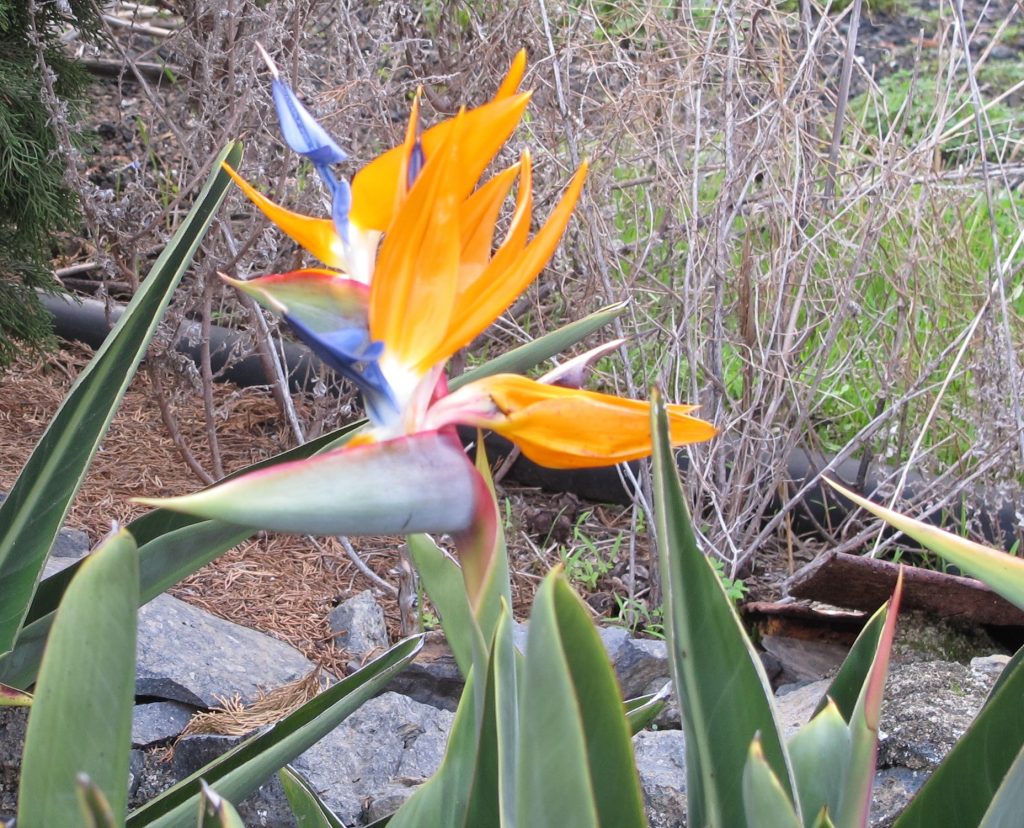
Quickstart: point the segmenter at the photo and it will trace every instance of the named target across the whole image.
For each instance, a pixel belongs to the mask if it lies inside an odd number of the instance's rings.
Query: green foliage
[[[97,6],[87,0],[72,0],[68,3],[45,2],[27,3],[22,0],[0,0],[0,368],[17,355],[16,341],[35,348],[52,343],[50,319],[34,292],[36,288],[53,292],[60,289],[49,267],[54,235],[76,228],[79,216],[77,194],[66,184],[63,173],[65,165],[58,124],[68,136],[88,76],[65,55],[58,38],[64,24],[73,22],[85,38],[96,35],[100,27]],[[43,81],[47,77],[61,111],[57,117],[44,102],[48,94]],[[46,77],[40,65],[40,54],[46,65]],[[70,17],[60,10],[63,5],[71,11]]]

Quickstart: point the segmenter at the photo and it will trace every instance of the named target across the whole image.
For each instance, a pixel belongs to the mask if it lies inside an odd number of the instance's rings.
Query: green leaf
[[[965,734],[953,748],[894,824],[894,828],[933,828],[940,825],[975,826],[980,823],[995,797],[1000,786],[1016,761],[1024,743],[1024,668],[1018,664],[1005,678],[1000,689],[989,699]]]
[[[281,464],[221,483],[197,493],[164,499],[138,498],[138,502],[230,523],[276,531],[321,534],[385,534],[417,532],[454,532],[469,528],[477,501],[474,469],[461,450],[436,432],[424,432],[383,442],[327,452],[308,459]]]
[[[798,792],[800,807],[807,828],[816,825],[823,808],[827,808],[828,813],[837,813],[844,788],[851,750],[851,738],[849,730],[836,704],[829,700],[823,711],[817,714],[794,736],[789,740],[788,748]]]
[[[274,773],[321,739],[364,702],[378,693],[415,657],[422,645],[422,637],[412,637],[401,642],[386,653],[309,701],[269,729],[247,740],[130,814],[127,823],[128,828],[167,828],[187,825],[196,808],[200,794],[199,781],[203,779],[216,786],[221,795],[232,801],[241,801]]]
[[[587,608],[562,576],[554,579],[554,603],[559,637],[573,684],[575,701],[582,719],[584,737],[587,745],[588,763],[600,824],[612,826],[645,825],[642,795],[633,755],[630,731],[614,671]]]
[[[278,775],[297,824],[297,828],[346,828],[339,818],[327,807],[305,779],[289,765],[279,770]]]
[[[245,828],[241,819],[231,804],[212,789],[205,782],[200,781],[201,791],[199,807],[199,816],[196,824],[198,828]]]
[[[570,323],[555,331],[505,353],[451,380],[448,385],[452,391],[478,379],[502,373],[523,373],[551,357],[562,353],[612,321],[628,307],[628,302],[620,302],[605,307],[577,321]]]
[[[743,774],[742,787],[745,810],[748,816],[747,828],[801,828],[801,822],[794,809],[788,794],[765,759],[759,739],[755,739],[750,746]]]
[[[879,722],[884,688],[903,588],[903,571],[901,566],[872,664],[848,725],[850,736],[850,752],[844,786],[834,820],[840,828],[862,828],[868,824],[873,782],[875,777]]]
[[[671,689],[671,685],[667,683],[657,694],[649,694],[625,701],[625,707],[628,724],[632,735],[636,734],[651,724],[667,704]]]
[[[220,166],[222,159],[236,165],[241,156],[241,144],[230,144],[214,162],[214,170],[196,202],[106,340],[79,377],[28,460],[0,510],[0,653],[9,650],[17,639],[50,548],[93,457],[181,277],[191,261],[225,193],[230,179]]]
[[[438,613],[447,640],[462,674],[467,678],[473,664],[474,647],[484,648],[482,636],[472,614],[459,565],[427,535],[417,534],[408,537],[408,549],[424,589]],[[480,638],[478,642],[474,642],[474,637]]]
[[[913,519],[863,498],[835,482],[825,478],[827,482],[844,496],[923,545],[970,576],[982,581],[993,590],[1018,607],[1024,609],[1024,559],[1019,558],[974,542],[918,520]]]
[[[978,828],[1019,828],[1024,814],[1024,747],[1022,747],[996,792],[989,807]]]
[[[874,613],[862,630],[829,687],[812,714],[816,716],[824,710],[830,699],[834,702],[844,721],[849,722],[876,655],[879,639],[887,617],[888,604],[885,604]]]
[[[43,659],[27,729],[19,790],[18,825],[24,828],[70,828],[85,824],[75,788],[79,774],[85,773],[103,793],[118,825],[123,821],[126,808],[134,682],[136,615],[138,603],[138,564],[134,540],[123,530],[107,538],[86,560],[76,578],[71,583],[56,616]]]
[[[794,791],[787,759],[774,715],[766,676],[718,575],[697,547],[669,438],[667,414],[659,394],[654,393],[652,408],[652,428],[654,448],[654,485],[660,568],[663,585],[668,651],[681,706],[686,743],[688,822],[694,825],[739,826],[747,823],[741,788],[749,747],[755,736],[760,732],[764,757],[789,797]]]
[[[520,823],[535,828],[588,828],[599,825],[595,793],[587,766],[588,748],[572,677],[559,633],[555,604],[555,587],[558,570],[551,570],[536,595],[529,625],[520,707],[520,742],[517,773],[517,812]]]
[[[76,788],[79,807],[84,819],[84,825],[88,828],[118,828],[109,804],[103,793],[86,774],[79,774],[76,783]]]

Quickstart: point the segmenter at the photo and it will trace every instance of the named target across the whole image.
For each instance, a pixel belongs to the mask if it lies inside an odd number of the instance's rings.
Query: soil
[[[326,617],[333,606],[356,592],[372,588],[382,600],[393,638],[402,632],[397,603],[357,570],[337,541],[262,534],[200,570],[172,590],[176,596],[224,617],[286,640],[329,669],[342,670],[348,657],[333,647]],[[597,617],[619,616],[621,597],[629,594],[627,554],[633,538],[640,628],[654,628],[658,620],[645,603],[651,550],[645,532],[631,533],[631,511],[504,485],[499,492],[508,526],[517,616],[526,615],[535,586],[551,566],[562,560]],[[202,483],[185,465],[161,418],[150,374],[140,369],[66,521],[97,541],[109,530],[111,519],[125,523],[143,512],[129,502],[132,496],[184,494]],[[8,488],[75,377],[92,354],[83,345],[69,344],[45,359],[20,361],[0,379],[0,488]],[[83,159],[86,177],[96,186],[117,189],[145,177],[147,153],[160,155],[163,164],[173,166],[173,144],[160,135],[141,137],[133,120],[147,105],[129,83],[100,77],[94,87],[85,126],[97,136],[96,148]],[[214,392],[226,473],[279,452],[290,442],[267,389],[241,389],[219,384]],[[868,73],[877,76],[911,64],[917,49],[930,47],[926,35],[936,27],[927,3],[916,3],[888,16],[867,13],[858,44]],[[778,598],[781,580],[818,548],[783,535],[759,560],[747,581],[753,600]],[[357,553],[378,576],[394,584],[401,538],[363,538],[353,541]],[[205,444],[203,407],[199,395],[186,388],[173,394],[181,437],[198,453]],[[69,243],[55,267],[67,266],[87,258],[89,251]],[[100,285],[85,274],[67,280],[68,285],[92,294]],[[991,36],[1003,14],[990,9],[981,30]],[[1010,40],[994,59],[1016,58],[1022,43]],[[967,18],[977,20],[984,4],[967,1]],[[310,402],[299,397],[296,403],[300,410]]]

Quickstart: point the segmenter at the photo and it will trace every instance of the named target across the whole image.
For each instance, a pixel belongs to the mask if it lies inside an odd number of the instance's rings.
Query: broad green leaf
[[[888,604],[885,604],[874,613],[862,630],[829,687],[814,711],[815,717],[824,710],[830,699],[834,702],[845,722],[849,721],[868,675],[877,651],[879,638],[886,620]]]
[[[2,684],[0,684],[0,707],[7,706],[30,706],[32,702],[32,698],[31,694],[19,689]]]
[[[801,822],[795,811],[787,793],[765,759],[759,739],[755,739],[751,744],[743,774],[742,787],[748,828],[801,828]]]
[[[378,693],[415,657],[422,645],[422,636],[405,640],[361,669],[323,692],[267,730],[252,737],[131,813],[127,822],[128,828],[165,828],[188,825],[198,807],[200,778],[215,786],[219,793],[231,801],[240,801],[266,781],[270,776],[321,739],[364,702]]]
[[[241,144],[227,146],[214,162],[213,171],[193,207],[149,273],[109,336],[81,374],[28,460],[0,510],[0,653],[13,647],[28,610],[46,558],[94,454],[184,272],[189,265],[225,193],[229,179],[221,167],[222,160],[236,165],[241,156]]]
[[[834,817],[835,823],[842,828],[864,828],[868,823],[873,782],[875,777],[879,722],[884,688],[903,588],[903,571],[901,567],[879,639],[876,654],[848,725],[850,736],[850,753],[844,785]]]
[[[117,828],[113,813],[103,793],[86,774],[79,774],[76,783],[76,789],[79,806],[86,828]]]
[[[126,808],[132,710],[134,699],[136,612],[138,604],[138,564],[134,541],[124,529],[108,537],[87,560],[68,588],[56,616],[42,663],[26,734],[19,792],[18,825],[24,828],[70,828],[86,824],[79,806],[76,784],[79,775],[85,773],[102,792],[118,825],[123,821]]]
[[[649,694],[625,701],[625,707],[628,724],[632,735],[636,734],[648,726],[666,706],[670,693],[671,685],[667,683],[657,694]]]
[[[592,828],[599,825],[596,797],[588,767],[588,746],[572,676],[560,634],[555,603],[555,589],[559,574],[556,568],[547,575],[536,595],[528,630],[522,693],[520,700],[520,740],[517,774],[517,812],[520,824],[538,828]]]
[[[718,575],[699,550],[687,510],[670,441],[664,403],[656,392],[652,403],[652,433],[654,448],[654,485],[660,568],[663,585],[668,651],[681,705],[686,744],[688,823],[695,825],[738,826],[746,824],[741,787],[749,746],[759,732],[765,759],[788,796],[792,796],[791,774],[774,713],[766,676]]]
[[[610,826],[646,825],[642,795],[632,750],[631,735],[614,670],[586,607],[564,578],[554,578],[554,601],[559,637],[573,684],[575,703],[581,715],[591,781],[600,824]]]
[[[996,792],[989,807],[978,828],[1020,828],[1024,811],[1024,747],[1022,747]]]
[[[523,373],[544,361],[563,352],[611,322],[628,307],[628,302],[620,302],[605,307],[577,321],[570,323],[555,331],[505,353],[451,380],[448,386],[454,391],[466,384],[488,376],[504,373]]]
[[[491,692],[488,699],[493,699],[496,754],[499,765],[498,774],[499,805],[502,825],[515,826],[517,822],[516,776],[518,761],[520,718],[519,705],[519,676],[523,663],[522,655],[515,648],[512,635],[512,613],[509,604],[503,604],[504,611],[499,620],[492,649]]]
[[[204,782],[200,781],[201,789],[199,808],[199,815],[196,824],[197,828],[245,828],[241,819],[230,803],[218,794]]]
[[[484,648],[483,641],[468,601],[461,569],[454,559],[443,550],[428,535],[416,534],[408,537],[408,549],[425,591],[439,615],[443,631],[463,676],[467,677],[472,667],[474,647]],[[474,637],[480,638],[479,643],[474,643]]]
[[[829,700],[823,711],[817,714],[789,740],[788,747],[805,827],[810,828],[816,824],[823,808],[827,808],[828,813],[834,814],[838,811],[850,758],[851,746],[850,732],[836,704]]]
[[[339,818],[326,806],[307,781],[290,766],[286,766],[277,773],[287,798],[298,828],[346,828]]]
[[[276,531],[319,534],[384,534],[422,532],[456,532],[469,528],[477,503],[476,474],[463,452],[437,433],[426,432],[382,442],[331,451],[305,460],[279,464],[244,477],[238,477],[193,494],[163,499],[138,498],[138,502],[215,520]]]
[[[923,545],[970,576],[982,581],[993,590],[1018,607],[1024,609],[1024,559],[979,544],[918,520],[913,519],[861,497],[832,480],[825,478],[827,482],[844,496]]]
[[[938,826],[974,826],[979,825],[1002,783],[1017,759],[1024,742],[1024,667],[1018,665],[1004,680],[1000,689],[989,699],[967,731],[929,778],[904,812],[894,824],[894,828],[934,828]]]

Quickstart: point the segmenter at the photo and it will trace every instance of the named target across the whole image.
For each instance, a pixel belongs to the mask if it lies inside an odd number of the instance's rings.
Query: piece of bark
[[[810,599],[848,608],[872,612],[889,599],[895,586],[899,566],[886,561],[834,552],[827,552],[794,574],[787,582],[787,593],[793,597]],[[914,567],[904,567],[903,607],[907,609],[918,609],[946,618],[1000,626],[1024,626],[1024,612],[977,580]]]

